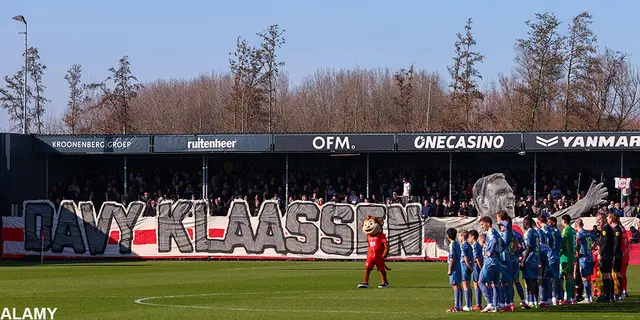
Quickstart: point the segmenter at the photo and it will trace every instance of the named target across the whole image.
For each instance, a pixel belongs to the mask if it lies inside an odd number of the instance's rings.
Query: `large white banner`
[[[285,216],[275,200],[263,202],[257,217],[251,217],[248,202],[235,200],[225,216],[210,216],[207,202],[195,200],[166,201],[159,204],[155,217],[143,217],[145,202],[133,202],[126,207],[116,202],[105,202],[97,213],[92,202],[63,201],[58,209],[48,200],[25,201],[23,217],[3,217],[2,240],[2,253],[4,258],[15,258],[43,253],[44,257],[104,257],[156,259],[171,258],[298,259],[365,259],[367,252],[366,234],[361,230],[361,225],[368,214],[385,219],[384,229],[390,244],[389,258],[404,260],[445,260],[448,254],[445,230],[451,227],[461,230],[480,229],[478,218],[432,218],[424,220],[420,217],[421,205],[416,203],[401,205],[360,204],[356,205],[328,203],[320,207],[313,202],[297,201],[289,205]],[[623,223],[627,228],[638,223],[638,218],[625,218]],[[595,218],[585,218],[585,227],[590,228],[595,222]],[[515,219],[514,230],[521,232],[521,219]]]
[[[142,202],[133,202],[127,207],[115,202],[105,202],[97,213],[91,202],[63,201],[57,210],[51,201],[25,201],[23,217],[3,217],[3,255],[7,257],[27,255],[39,255],[42,250],[45,257],[126,257],[159,258],[197,257],[270,258],[288,259],[303,258],[348,259],[365,258],[367,253],[366,236],[359,227],[367,215],[381,216],[386,220],[385,229],[390,242],[390,257],[409,259],[420,259],[424,257],[423,222],[419,216],[421,206],[417,204],[384,206],[371,204],[354,205],[329,203],[320,207],[315,203],[298,201],[290,205],[285,216],[275,201],[267,201],[262,204],[257,217],[251,217],[247,201],[234,201],[226,216],[209,216],[206,201],[181,200],[176,202],[166,201],[159,204],[156,217],[142,217],[146,205]]]

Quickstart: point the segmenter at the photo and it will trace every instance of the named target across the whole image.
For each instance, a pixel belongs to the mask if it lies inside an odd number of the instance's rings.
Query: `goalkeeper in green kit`
[[[560,252],[560,269],[565,282],[565,296],[562,304],[575,304],[574,266],[576,259],[576,234],[575,229],[571,227],[571,217],[565,214],[562,218],[562,224],[564,228],[562,232],[562,244]]]

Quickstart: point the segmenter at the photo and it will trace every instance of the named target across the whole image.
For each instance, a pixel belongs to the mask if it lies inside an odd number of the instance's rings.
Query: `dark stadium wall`
[[[10,180],[8,164],[9,151],[6,147],[6,140],[7,134],[0,134],[0,216],[9,215],[10,209],[9,202],[7,201],[10,183]]]
[[[45,159],[44,155],[35,153],[33,148],[36,138],[30,135],[12,134],[4,134],[4,157],[6,162],[3,170],[5,175],[3,182],[5,189],[5,207],[8,207],[8,212],[2,214],[7,215],[15,214],[22,215],[23,201],[34,199],[41,199],[46,197],[46,188],[45,184],[46,180]]]
[[[8,188],[10,183],[8,175],[7,160],[7,151],[5,147],[5,140],[6,134],[0,134],[0,259],[2,259],[4,250],[3,247],[3,242],[4,236],[3,231],[4,229],[2,216],[8,215],[9,209],[8,202],[5,200]]]

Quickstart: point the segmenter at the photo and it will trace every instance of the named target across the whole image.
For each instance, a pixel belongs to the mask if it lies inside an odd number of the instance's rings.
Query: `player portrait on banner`
[[[494,222],[496,219],[496,213],[500,211],[506,211],[512,217],[514,217],[515,197],[513,190],[506,180],[504,173],[495,173],[483,177],[477,180],[473,187],[473,197],[480,216],[489,216]],[[582,213],[594,206],[605,202],[608,193],[606,188],[603,183],[597,183],[593,182],[584,198],[578,201],[573,205],[565,209],[558,211],[554,216],[558,217],[567,214],[576,219]]]

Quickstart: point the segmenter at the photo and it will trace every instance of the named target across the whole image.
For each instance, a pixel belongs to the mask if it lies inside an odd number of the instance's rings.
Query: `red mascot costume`
[[[380,274],[382,282],[377,288],[385,288],[390,287],[387,278],[387,270],[392,270],[384,264],[389,250],[389,247],[386,236],[383,232],[382,229],[384,222],[381,218],[377,218],[373,216],[367,216],[363,223],[362,230],[367,234],[368,252],[367,258],[365,266],[363,282],[357,286],[360,288],[368,288],[368,282],[370,274],[375,265]]]

